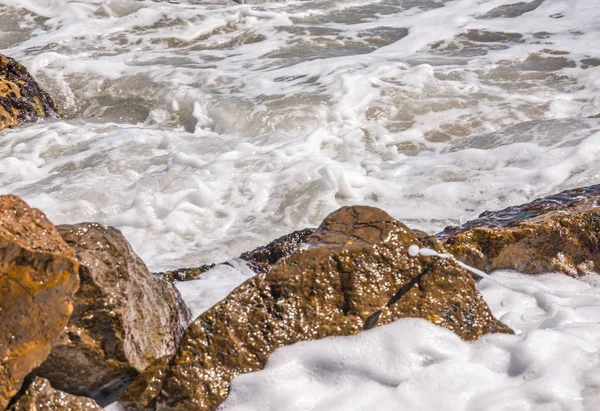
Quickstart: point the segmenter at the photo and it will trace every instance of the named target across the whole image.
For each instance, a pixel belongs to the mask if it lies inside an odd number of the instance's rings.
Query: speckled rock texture
[[[156,405],[156,398],[160,392],[166,376],[170,361],[174,357],[171,355],[162,357],[146,368],[127,388],[119,399],[119,401],[127,410],[134,411],[142,411],[154,408]]]
[[[269,272],[273,265],[283,258],[287,257],[294,253],[302,243],[304,243],[308,237],[316,231],[312,228],[305,228],[280,237],[274,240],[265,246],[257,248],[251,251],[242,254],[240,258],[245,261],[252,270],[258,273],[265,273]]]
[[[600,272],[600,184],[566,191],[525,204],[494,212],[485,212],[477,219],[458,227],[449,227],[437,236],[454,256],[465,263],[485,271],[500,269],[513,269],[525,273],[560,272],[575,277],[593,272]]]
[[[35,370],[35,374],[48,379],[55,388],[77,395],[85,395],[96,399],[101,405],[112,400],[111,395],[118,396],[127,383],[156,359],[174,352],[185,329],[190,320],[190,314],[176,289],[168,282],[149,273],[145,265],[134,252],[119,230],[94,223],[84,223],[77,225],[62,225],[57,228],[65,241],[75,250],[80,266],[79,273],[81,285],[74,298],[74,310],[58,344],[43,364]]]
[[[95,410],[102,411],[102,408],[91,398],[74,396],[52,388],[49,381],[39,377],[35,377],[35,379],[30,383],[25,392],[7,411],[93,411]]]
[[[48,94],[43,90],[40,87],[29,73],[26,68],[15,60],[0,54],[0,130],[8,128],[13,128],[25,123],[34,121],[40,118],[50,117],[51,118],[60,118],[54,103]]]
[[[62,239],[55,228],[40,210],[30,208],[25,202],[13,195],[2,195],[0,199],[0,410],[4,410],[13,396],[19,391],[25,377],[47,357],[67,322],[72,311],[72,297],[78,287],[79,282],[77,274],[78,264],[73,251]]]
[[[197,267],[181,268],[169,271],[163,272],[157,272],[153,274],[172,282],[190,281],[195,279],[205,272],[215,267],[215,264],[211,264],[207,265],[202,265]]]
[[[290,256],[303,243],[308,236],[314,233],[315,229],[311,228],[305,228],[280,237],[274,240],[268,244],[242,254],[239,258],[247,263],[252,270],[258,273],[265,273],[269,271],[273,265],[281,259]],[[215,267],[215,264],[189,268],[182,268],[165,272],[154,273],[170,281],[187,281],[195,279],[205,272]]]
[[[345,207],[328,216],[317,230],[305,239],[305,245],[288,257],[280,260],[265,274],[259,274],[234,290],[230,295],[197,318],[187,329],[177,352],[166,368],[157,367],[160,371],[155,380],[146,375],[145,381],[163,380],[162,387],[152,386],[155,398],[148,400],[147,384],[139,384],[137,390],[142,403],[131,401],[127,404],[131,410],[145,406],[156,409],[199,410],[215,410],[227,396],[230,382],[236,375],[262,369],[268,357],[276,348],[301,341],[356,334],[365,328],[388,323],[403,317],[421,317],[452,330],[465,340],[472,340],[484,334],[495,332],[511,333],[510,329],[494,318],[478,292],[470,275],[453,260],[421,256],[411,257],[406,250],[412,244],[444,251],[433,237],[419,237],[407,227],[379,209],[368,207]],[[136,398],[136,393],[129,389],[129,399]]]

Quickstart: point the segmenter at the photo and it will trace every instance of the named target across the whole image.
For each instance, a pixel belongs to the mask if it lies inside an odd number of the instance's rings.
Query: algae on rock
[[[12,58],[0,54],[0,130],[7,128],[13,128],[25,123],[34,121],[40,118],[60,118],[57,108],[51,98],[37,83],[25,67]]]

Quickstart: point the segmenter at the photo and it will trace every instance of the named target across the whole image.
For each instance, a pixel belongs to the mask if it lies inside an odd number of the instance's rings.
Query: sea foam
[[[433,232],[484,211],[524,202],[542,195],[595,182],[600,172],[597,144],[600,122],[598,106],[600,55],[593,45],[598,33],[599,12],[594,0],[579,0],[575,8],[563,0],[513,4],[510,0],[460,1],[293,1],[252,5],[141,1],[0,0],[0,20],[7,53],[22,61],[55,98],[66,118],[64,122],[38,124],[4,133],[0,157],[2,191],[15,193],[44,210],[56,223],[91,220],[118,226],[152,269],[161,270],[224,261],[294,229],[317,225],[328,213],[343,205],[366,204],[380,207],[411,226]]]
[[[491,334],[469,343],[461,340],[451,332],[421,319],[404,319],[349,337],[335,337],[313,342],[304,342],[280,349],[271,355],[264,370],[239,376],[234,379],[229,397],[219,410],[363,410],[367,409],[390,410],[595,410],[600,395],[598,347],[600,343],[600,290],[586,283],[558,274],[527,276],[512,272],[496,272],[491,277],[497,281],[482,279],[478,287],[494,313],[516,331],[517,335]],[[561,291],[559,298],[548,290]]]

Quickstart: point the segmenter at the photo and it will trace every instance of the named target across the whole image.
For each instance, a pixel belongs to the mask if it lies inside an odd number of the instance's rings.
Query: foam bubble
[[[414,245],[409,246],[408,251],[409,255],[413,257],[417,256],[418,255],[420,250],[419,246],[412,244]]]

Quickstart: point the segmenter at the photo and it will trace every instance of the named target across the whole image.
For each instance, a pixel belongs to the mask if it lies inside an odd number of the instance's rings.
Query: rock
[[[195,279],[205,272],[215,267],[215,264],[211,264],[209,265],[203,265],[198,267],[184,268],[163,272],[154,273],[155,275],[163,278],[171,282],[180,281],[190,281]]]
[[[407,251],[412,244],[444,251],[433,237],[418,237],[411,230],[382,211],[368,207],[345,207],[330,215],[316,231],[305,239],[305,246],[275,264],[268,273],[259,274],[238,287],[226,298],[201,315],[188,327],[177,352],[166,368],[160,366],[155,381],[164,380],[161,387],[152,387],[158,395],[152,400],[144,399],[145,403],[156,409],[215,410],[227,395],[231,380],[237,375],[262,369],[268,357],[276,348],[302,341],[334,336],[352,335],[377,324],[385,324],[404,317],[422,317],[451,330],[467,341],[491,332],[513,332],[494,318],[476,289],[473,278],[454,260],[422,256],[410,257]],[[128,399],[148,393],[148,384],[141,381],[137,393],[128,389]],[[145,381],[152,381],[152,376],[145,375]]]
[[[91,411],[96,410],[100,411],[103,409],[91,398],[74,396],[64,392],[52,388],[49,381],[39,377],[35,377],[33,381],[30,383],[25,392],[7,411],[46,411],[50,410],[55,411]]]
[[[102,406],[120,394],[125,385],[157,358],[173,353],[190,319],[190,315],[177,290],[168,282],[149,273],[145,265],[134,252],[119,230],[93,223],[58,226],[58,230],[66,242],[75,249],[80,265],[79,273],[81,285],[74,298],[74,310],[60,341],[43,364],[35,370],[35,374],[48,379],[55,388],[74,394],[92,397]]]
[[[67,322],[72,311],[72,296],[77,289],[79,283],[77,274],[78,264],[73,251],[62,239],[55,228],[40,210],[30,208],[25,202],[13,195],[2,195],[0,199],[0,410],[4,410],[10,400],[19,390],[25,377],[47,357]]]
[[[436,236],[443,241],[450,252],[460,261],[485,271],[500,269],[511,269],[530,274],[546,272],[560,272],[575,277],[600,270],[600,184],[573,190],[564,191],[558,194],[542,198],[526,204],[507,208],[500,211],[482,213],[479,218],[458,227],[449,227]]]
[[[159,358],[142,372],[138,376],[133,383],[128,386],[119,399],[119,402],[128,410],[146,410],[155,407],[156,398],[160,392],[166,376],[166,372],[173,355]]]
[[[50,96],[40,87],[29,73],[26,68],[15,60],[0,54],[0,130],[7,128],[12,128],[28,122],[47,117],[54,118],[61,118]]]
[[[242,260],[254,271],[258,273],[266,273],[277,261],[290,255],[294,252],[315,229],[309,228],[305,228],[280,237],[266,245],[244,253],[239,258]],[[182,268],[165,272],[159,272],[154,274],[171,281],[188,281],[196,279],[203,273],[215,267],[215,263],[191,268]],[[234,265],[234,262],[225,262],[224,264]]]
[[[310,228],[295,231],[289,234],[279,237],[263,247],[259,247],[251,251],[242,254],[240,258],[245,261],[252,270],[258,273],[267,273],[273,265],[283,258],[287,257],[295,252],[301,244],[305,242],[308,236],[314,233],[316,229]]]

